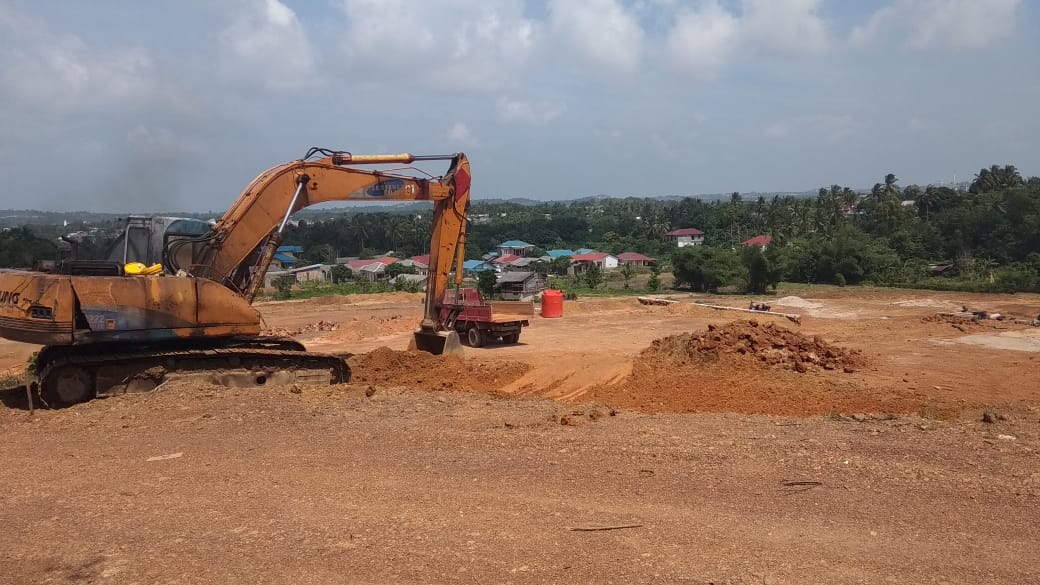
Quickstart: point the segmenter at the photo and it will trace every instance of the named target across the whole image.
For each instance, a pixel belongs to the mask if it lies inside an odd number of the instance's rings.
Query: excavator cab
[[[193,246],[171,245],[184,240],[198,240],[211,232],[213,224],[207,221],[197,219],[155,216],[129,216],[122,234],[109,245],[105,260],[120,266],[136,262],[149,266],[160,263],[166,273],[175,274],[180,266],[191,266],[195,253]]]

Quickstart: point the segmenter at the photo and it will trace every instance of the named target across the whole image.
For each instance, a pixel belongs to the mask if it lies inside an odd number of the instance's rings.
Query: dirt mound
[[[788,296],[775,300],[772,304],[778,306],[798,308],[809,309],[817,309],[823,307],[823,304],[811,301],[798,296]]]
[[[812,337],[769,323],[762,324],[753,320],[741,320],[722,325],[709,325],[706,332],[676,335],[658,339],[640,355],[641,360],[683,363],[716,361],[723,355],[748,356],[768,365],[786,368],[802,373],[815,369],[838,370],[851,373],[863,364],[863,357],[858,351],[848,350],[834,346],[817,337]]]
[[[727,412],[757,414],[807,416],[841,413],[919,413],[930,404],[928,397],[907,389],[884,389],[871,384],[856,370],[866,363],[860,352],[837,347],[817,337],[812,337],[768,323],[743,320],[708,328],[704,332],[676,335],[657,339],[638,356],[629,375],[623,382],[595,387],[582,398],[586,400],[651,412]]]
[[[348,361],[352,371],[352,383],[388,386],[402,386],[431,390],[494,391],[520,378],[530,368],[525,364],[511,361],[477,362],[466,360],[453,356],[438,356],[418,351],[398,351],[383,347],[368,353],[352,356]]]
[[[987,328],[987,325],[981,322],[971,314],[960,315],[947,313],[938,313],[923,318],[922,321],[928,323],[948,324],[955,329],[964,332],[970,329],[975,330]]]

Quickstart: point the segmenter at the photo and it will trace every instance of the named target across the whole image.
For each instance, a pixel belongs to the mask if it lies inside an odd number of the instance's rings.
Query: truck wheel
[[[470,346],[476,348],[483,347],[485,339],[483,332],[478,328],[474,326],[467,331],[467,339]]]
[[[507,334],[502,336],[503,343],[508,344],[514,344],[518,342],[519,337],[519,333],[513,333],[511,334]]]

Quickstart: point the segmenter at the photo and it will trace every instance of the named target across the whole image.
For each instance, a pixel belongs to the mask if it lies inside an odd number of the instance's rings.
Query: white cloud
[[[644,33],[635,16],[616,0],[550,0],[549,7],[551,30],[583,60],[595,66],[619,73],[632,73],[639,65],[643,47]]]
[[[701,4],[697,11],[684,10],[679,13],[674,27],[668,35],[667,44],[672,61],[676,68],[694,78],[707,79],[714,77],[725,65],[736,48],[739,38],[739,21],[735,16],[721,7],[716,0],[710,0]]]
[[[983,48],[1008,37],[1014,29],[1018,9],[1022,4],[1021,0],[894,0],[892,3],[876,11],[866,23],[853,29],[849,39],[853,45],[864,46],[893,39],[907,38],[905,45],[915,48],[942,46],[957,48]]]
[[[499,120],[504,123],[521,123],[533,125],[543,125],[559,117],[563,113],[565,108],[561,105],[543,101],[536,102],[521,100],[513,100],[504,97],[499,99],[496,105]]]
[[[342,44],[351,69],[365,74],[366,81],[380,81],[395,77],[395,84],[418,81],[421,85],[442,89],[492,91],[520,85],[519,77],[536,44],[538,33],[536,23],[524,17],[524,0],[445,0],[441,2],[416,2],[408,0],[340,0],[339,4],[349,20],[342,37]]]
[[[239,4],[232,22],[218,36],[220,46],[222,71],[227,78],[238,82],[255,83],[271,91],[291,91],[314,84],[321,78],[315,74],[317,68],[316,53],[301,23],[294,12],[279,0],[249,0]]]
[[[154,64],[148,52],[140,47],[125,47],[104,51],[89,47],[78,36],[53,34],[39,22],[7,7],[0,7],[0,98],[14,99],[32,108],[42,108],[60,112],[73,112],[144,101],[158,94]]]
[[[764,134],[768,137],[778,139],[809,136],[814,137],[821,137],[831,143],[839,141],[851,135],[856,127],[855,120],[849,116],[843,115],[815,114],[778,121],[770,124],[765,129]]]
[[[447,132],[447,137],[448,141],[456,145],[467,148],[478,146],[479,142],[469,127],[461,121],[457,121]]]
[[[828,34],[826,22],[817,14],[823,0],[744,0],[742,28],[750,41],[762,43],[768,50],[794,54],[818,53],[828,46]]]

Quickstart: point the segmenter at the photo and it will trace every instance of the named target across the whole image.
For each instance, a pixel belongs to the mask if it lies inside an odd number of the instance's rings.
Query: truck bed
[[[493,301],[489,303],[491,310],[490,321],[494,323],[498,323],[529,320],[534,315],[534,306],[532,302],[512,301]]]

